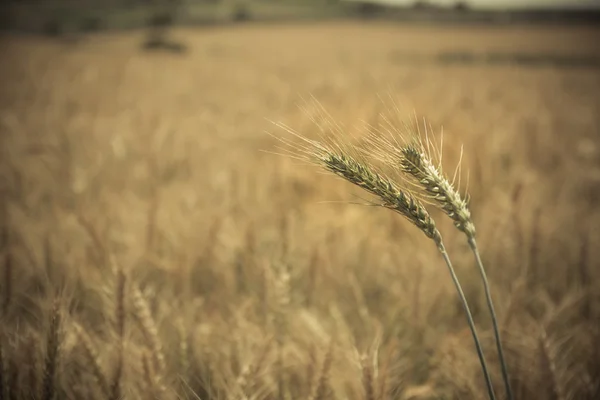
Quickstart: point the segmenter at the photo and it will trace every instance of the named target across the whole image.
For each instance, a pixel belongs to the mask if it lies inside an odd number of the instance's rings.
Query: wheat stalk
[[[452,219],[456,227],[467,236],[468,243],[475,257],[485,291],[486,301],[492,320],[496,345],[500,360],[504,384],[508,399],[512,400],[513,397],[504,356],[495,312],[486,273],[482,263],[475,238],[476,232],[468,205],[468,199],[463,199],[454,186],[457,174],[460,170],[460,162],[451,183],[442,172],[442,148],[435,145],[430,139],[425,124],[425,141],[417,127],[417,135],[408,140],[396,129],[392,123],[386,120],[387,124],[386,132],[390,138],[384,138],[373,134],[368,137],[367,141],[374,145],[377,158],[393,168],[398,168],[412,178],[412,183],[429,203],[438,207]],[[434,164],[433,159],[435,155],[439,164]],[[396,136],[400,137],[401,141],[397,140]]]
[[[295,158],[315,164],[374,195],[380,201],[376,205],[387,208],[400,214],[418,228],[428,237],[434,241],[447,266],[463,307],[481,365],[489,397],[494,400],[495,396],[487,365],[469,306],[462,288],[443,243],[441,235],[436,226],[434,221],[422,203],[415,197],[411,191],[401,188],[399,184],[376,170],[374,166],[351,155],[352,147],[343,147],[339,143],[331,144],[326,144],[306,138],[285,125],[276,124],[301,140],[303,144],[296,144],[280,138],[276,138],[293,150],[286,149],[288,155],[292,154]]]
[[[56,372],[58,365],[58,360],[60,356],[60,332],[61,322],[60,303],[57,297],[53,302],[50,319],[50,324],[46,338],[46,352],[42,377],[43,377],[41,392],[41,398],[45,400],[52,400],[56,394]]]
[[[442,172],[441,163],[441,149],[439,153],[440,163],[436,166],[432,160],[431,154],[421,140],[415,140],[408,144],[403,145],[383,139],[379,140],[376,138],[372,141],[379,147],[380,153],[389,158],[385,161],[392,161],[393,165],[398,166],[418,184],[429,199],[453,220],[455,227],[467,236],[468,243],[474,255],[484,288],[487,306],[491,315],[497,351],[499,356],[505,389],[508,400],[512,400],[513,396],[499,331],[498,324],[487,277],[476,242],[476,231],[468,205],[468,201],[462,198],[460,194]],[[430,139],[426,139],[428,144]]]

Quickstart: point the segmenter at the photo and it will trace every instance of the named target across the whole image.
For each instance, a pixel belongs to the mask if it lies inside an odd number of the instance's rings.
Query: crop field
[[[0,152],[0,399],[279,399],[487,399],[485,383],[465,316],[444,261],[434,243],[401,215],[370,204],[374,199],[357,187],[311,165],[281,154],[279,137],[299,144],[300,140],[271,122],[281,122],[306,138],[318,138],[332,128],[339,142],[354,142],[374,130],[384,135],[390,124],[399,129],[416,120],[440,144],[443,130],[443,167],[450,179],[461,160],[461,189],[468,190],[481,256],[488,274],[515,399],[591,399],[600,397],[600,126],[600,50],[597,29],[578,27],[397,25],[380,23],[332,22],[294,25],[261,24],[222,28],[174,29],[169,36],[184,46],[180,53],[143,50],[145,31],[93,34],[74,41],[5,35],[1,37]],[[505,398],[491,322],[475,260],[466,239],[440,210],[430,209],[472,309],[498,399]]]

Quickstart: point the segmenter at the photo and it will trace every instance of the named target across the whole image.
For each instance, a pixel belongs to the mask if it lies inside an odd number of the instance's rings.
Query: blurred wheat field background
[[[597,29],[578,27],[397,26],[384,24],[330,23],[295,25],[257,25],[223,29],[176,29],[172,32],[190,48],[184,55],[141,52],[142,32],[95,34],[76,44],[34,38],[2,36],[2,90],[0,110],[2,185],[1,399],[367,399],[484,399],[485,390],[469,333],[444,266],[428,240],[400,217],[377,208],[361,206],[362,194],[345,183],[293,160],[272,154],[282,132],[266,120],[281,121],[310,138],[319,132],[309,116],[320,108],[309,101],[305,112],[297,106],[312,95],[350,137],[364,135],[367,124],[378,126],[398,106],[398,119],[425,118],[437,135],[443,127],[445,167],[452,171],[464,146],[463,171],[468,171],[471,207],[500,320],[513,386],[517,399],[593,399],[600,393],[600,288],[597,262],[600,219],[600,69],[595,65],[453,62],[439,54],[545,54],[598,59]],[[438,224],[467,293],[490,361],[496,361],[490,323],[476,269],[467,245],[449,221],[439,218]],[[496,367],[491,371],[500,397],[501,375]]]

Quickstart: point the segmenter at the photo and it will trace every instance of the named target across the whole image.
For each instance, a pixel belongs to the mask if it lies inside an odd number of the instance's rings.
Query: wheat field
[[[341,23],[293,25],[253,25],[233,28],[175,29],[171,35],[189,48],[185,55],[141,51],[144,31],[98,34],[73,43],[4,35],[0,40],[3,55],[0,121],[2,189],[0,375],[0,399],[479,399],[487,396],[471,339],[448,275],[432,243],[400,216],[366,205],[364,195],[344,182],[289,157],[277,155],[277,137],[287,134],[269,121],[279,121],[308,137],[317,137],[321,123],[337,124],[350,141],[391,116],[399,121],[425,118],[435,135],[443,131],[444,166],[452,172],[463,150],[461,186],[470,192],[470,203],[499,318],[516,399],[593,399],[600,394],[600,290],[598,265],[600,232],[600,69],[596,66],[477,62],[447,63],[439,54],[547,54],[568,57],[600,57],[593,28],[393,25]],[[465,240],[441,217],[437,223],[473,308],[499,398],[503,398],[489,319],[474,263]]]

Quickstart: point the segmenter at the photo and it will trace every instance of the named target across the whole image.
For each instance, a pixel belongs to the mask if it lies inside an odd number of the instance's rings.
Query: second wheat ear
[[[455,227],[463,232],[470,238],[475,236],[476,232],[467,203],[453,186],[450,181],[445,178],[440,169],[434,165],[430,158],[426,156],[424,150],[414,145],[408,145],[401,148],[400,166],[404,172],[415,178],[425,191],[454,222]]]
[[[441,166],[436,166],[423,145],[413,143],[392,150],[399,156],[397,161],[403,172],[412,177],[434,204],[452,219],[456,228],[467,236],[468,243],[474,255],[480,274],[484,288],[487,305],[491,315],[497,351],[499,356],[507,399],[512,400],[513,396],[496,316],[488,280],[475,239],[476,231],[467,202],[444,175]]]

